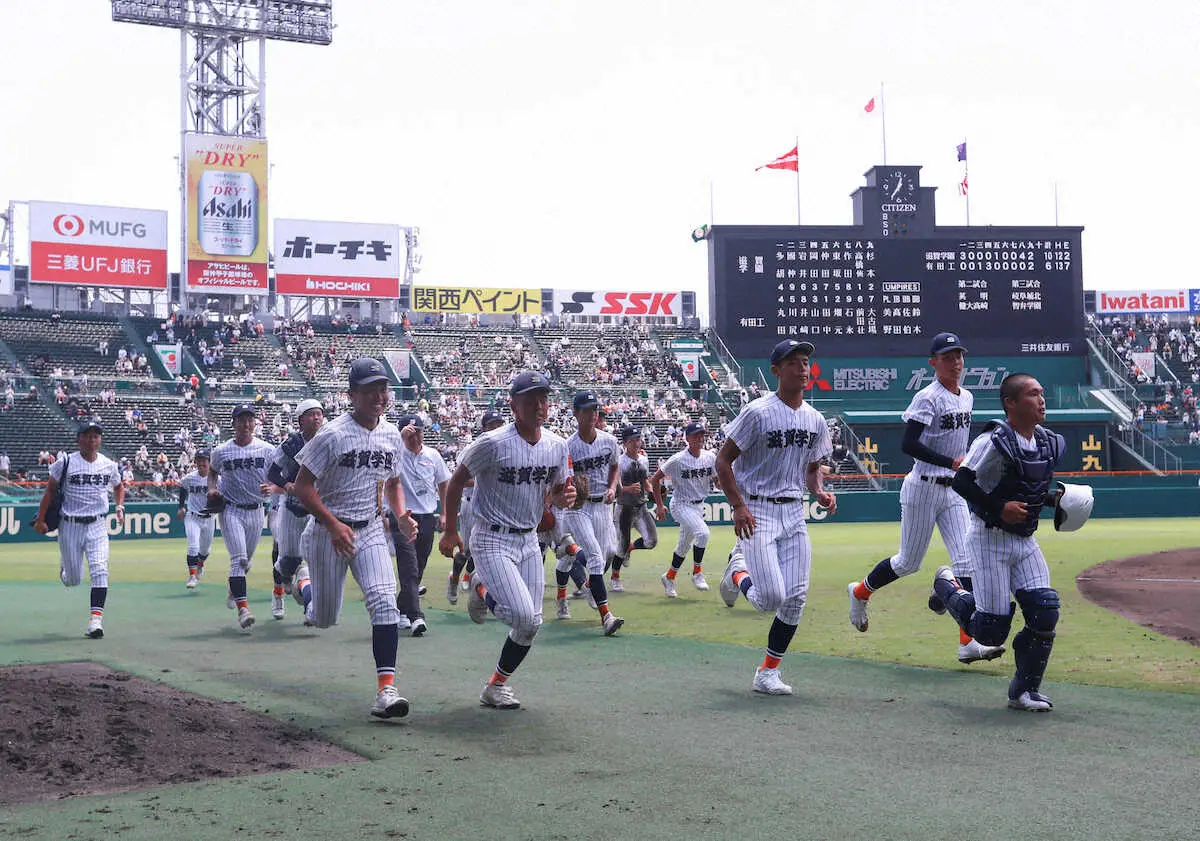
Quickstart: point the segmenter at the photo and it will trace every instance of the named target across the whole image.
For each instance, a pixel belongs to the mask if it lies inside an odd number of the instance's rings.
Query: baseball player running
[[[768,636],[765,656],[753,679],[753,691],[773,695],[792,694],[792,688],[782,680],[779,667],[803,613],[809,580],[811,553],[802,498],[805,488],[831,513],[836,509],[836,496],[822,487],[821,461],[832,452],[830,432],[823,416],[804,401],[814,345],[790,338],[777,344],[770,355],[771,371],[778,379],[777,391],[749,402],[727,428],[727,438],[716,459],[717,476],[733,510],[736,542],[720,586],[721,599],[732,608],[740,591],[758,611],[776,612]]]
[[[107,519],[110,489],[115,499],[117,521],[124,522],[124,489],[119,466],[101,453],[103,427],[98,418],[83,422],[77,433],[77,451],[68,455],[62,453],[50,467],[48,481],[32,528],[44,535],[51,530],[46,521],[51,502],[61,494],[61,508],[57,539],[60,551],[60,579],[66,587],[75,587],[82,583],[85,557],[91,583],[89,620],[84,635],[97,640],[105,635],[102,622],[108,587],[109,541]]]
[[[967,591],[972,586],[967,537],[970,516],[965,501],[950,489],[954,476],[968,449],[974,396],[960,385],[966,350],[957,334],[942,331],[932,339],[929,361],[937,379],[916,393],[902,417],[906,424],[902,450],[914,459],[913,468],[905,478],[901,492],[901,523],[900,552],[880,561],[863,580],[848,583],[850,623],[862,633],[868,630],[868,601],[876,590],[919,570],[929,546],[935,524],[948,551],[955,576]],[[994,659],[1005,653],[1002,646],[984,646],[961,630],[957,658],[964,663]]]
[[[252,566],[253,556],[262,533],[264,522],[263,496],[271,491],[267,479],[267,469],[276,448],[254,436],[256,417],[255,409],[250,404],[237,404],[232,411],[234,438],[224,442],[212,450],[209,478],[209,504],[224,505],[220,520],[223,540],[230,557],[228,606],[237,610],[238,625],[248,632],[256,621],[248,606],[246,576]]]
[[[458,526],[460,500],[465,483],[474,477],[476,483],[473,501],[475,522],[472,527],[471,552],[477,566],[470,582],[468,612],[473,621],[482,625],[489,611],[511,628],[494,671],[480,697],[481,705],[501,709],[515,709],[521,705],[507,682],[528,653],[542,621],[543,565],[535,531],[548,499],[556,506],[569,508],[576,500],[566,442],[542,427],[548,417],[550,382],[543,374],[526,370],[515,377],[510,388],[514,422],[481,436],[464,450],[446,491],[446,525],[438,547],[448,559],[463,548]]]
[[[407,540],[415,539],[416,525],[406,507],[399,475],[404,446],[399,430],[384,417],[389,399],[388,375],[380,361],[364,356],[351,363],[349,374],[351,410],[324,425],[296,457],[300,467],[293,488],[298,499],[313,516],[302,537],[302,555],[310,565],[312,598],[306,612],[310,622],[320,629],[336,624],[341,612],[346,574],[348,569],[363,592],[372,627],[372,645],[377,677],[377,693],[370,715],[383,719],[406,716],[410,703],[394,688],[400,615],[396,605],[397,583],[388,547],[388,531],[383,521],[384,505],[391,509]]]
[[[622,450],[618,458],[618,468],[620,483],[614,514],[618,533],[618,547],[622,551],[612,559],[611,589],[615,592],[623,592],[620,574],[622,567],[628,565],[633,549],[646,550],[656,548],[658,539],[656,522],[646,506],[649,491],[648,480],[650,475],[648,457],[642,449],[641,431],[637,427],[625,426],[620,431],[619,437]],[[641,533],[636,542],[632,542],[632,531],[635,527]]]
[[[210,469],[210,454],[208,449],[202,448],[197,450],[193,458],[195,468],[180,479],[178,518],[184,521],[187,544],[186,562],[188,570],[187,589],[194,590],[203,574],[204,566],[210,552],[215,530],[214,515],[206,511],[209,473]]]
[[[296,409],[299,431],[292,434],[276,448],[267,474],[272,493],[284,496],[283,504],[277,506],[272,526],[272,533],[279,551],[279,559],[273,563],[273,571],[276,578],[272,604],[272,615],[277,619],[284,618],[284,595],[289,592],[306,611],[311,599],[310,576],[301,553],[301,538],[311,516],[296,497],[294,484],[300,468],[296,456],[324,425],[325,419],[322,403],[309,397],[300,402]]]
[[[612,636],[625,621],[610,612],[604,578],[606,555],[613,542],[613,520],[607,505],[615,499],[619,480],[617,460],[618,446],[616,439],[609,433],[596,428],[596,418],[600,403],[595,392],[583,391],[576,394],[573,401],[573,410],[578,429],[567,440],[567,448],[576,477],[574,484],[580,496],[575,508],[563,512],[563,530],[572,534],[586,555],[589,589],[601,619],[604,636]],[[568,573],[576,558],[569,554],[559,560],[556,569]]]
[[[471,528],[473,524],[473,508],[472,503],[474,484],[472,479],[464,488],[459,516],[459,530],[465,547],[464,551],[456,554],[452,560],[452,568],[447,580],[446,598],[450,604],[457,604],[460,580],[465,572],[468,577],[475,570],[469,551]],[[503,426],[505,422],[501,413],[493,408],[484,412],[481,419],[480,435]]]
[[[973,571],[973,592],[964,588],[949,565],[938,568],[929,605],[938,613],[947,610],[965,631],[985,645],[999,646],[1008,638],[1014,613],[1010,591],[1020,607],[1026,625],[1013,639],[1015,673],[1008,688],[1008,705],[1014,709],[1037,712],[1049,711],[1054,704],[1039,691],[1053,646],[1060,605],[1059,594],[1051,588],[1048,566],[1035,536],[1041,508],[1059,501],[1053,473],[1066,448],[1063,437],[1039,425],[1045,418],[1044,390],[1038,381],[1027,373],[1011,373],[1001,383],[1000,394],[1007,421],[993,423],[973,442],[954,479],[952,488],[966,500],[971,510],[969,542]]]
[[[672,555],[671,565],[660,579],[668,598],[677,598],[675,581],[689,548],[692,548],[693,562],[692,581],[697,590],[708,591],[709,586],[702,572],[702,561],[711,531],[704,519],[703,504],[716,479],[716,454],[703,448],[707,431],[703,425],[692,421],[685,428],[686,448],[668,458],[649,480],[656,506],[656,515],[660,521],[665,520],[666,512],[662,498],[662,482],[668,478],[673,489],[670,505],[671,516],[679,523],[680,529],[678,543]]]

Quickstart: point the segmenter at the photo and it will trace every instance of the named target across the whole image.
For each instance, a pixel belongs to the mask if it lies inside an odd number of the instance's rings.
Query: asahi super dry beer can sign
[[[186,145],[188,176],[187,251],[187,292],[266,295],[268,290],[267,271],[267,142],[262,139],[228,136],[189,134]]]

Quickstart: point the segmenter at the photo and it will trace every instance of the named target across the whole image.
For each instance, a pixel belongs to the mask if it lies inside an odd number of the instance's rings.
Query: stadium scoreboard
[[[933,188],[919,187],[919,167],[877,167],[867,173],[867,185],[854,193],[854,226],[714,226],[709,235],[709,281],[712,324],[737,358],[764,358],[775,343],[789,336],[813,341],[822,357],[926,356],[932,335],[947,330],[959,333],[972,353],[993,356],[1085,354],[1080,227],[936,227],[933,223]]]

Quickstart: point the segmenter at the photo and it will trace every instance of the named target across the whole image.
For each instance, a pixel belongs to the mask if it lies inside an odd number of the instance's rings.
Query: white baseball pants
[[[509,636],[518,645],[530,646],[543,621],[542,601],[544,585],[544,572],[542,556],[535,533],[511,534],[505,531],[493,532],[486,523],[477,522],[471,538],[471,553],[476,565],[476,570],[495,603],[494,615],[511,628]]]
[[[339,556],[334,549],[328,531],[313,518],[302,534],[301,551],[309,566],[312,590],[311,617],[316,627],[327,628],[337,623],[342,608],[347,570],[351,573],[364,594],[366,607],[372,625],[390,625],[399,623],[400,613],[396,606],[397,583],[389,549],[391,539],[382,517],[376,517],[370,524],[355,532],[355,554],[350,558]]]
[[[603,575],[607,554],[613,554],[610,547],[615,548],[614,527],[611,513],[606,505],[600,502],[594,503],[588,502],[580,509],[574,509],[563,512],[563,528],[574,536],[576,543],[584,550],[587,561],[587,570],[590,575]]]
[[[971,576],[971,559],[967,535],[972,521],[967,504],[951,487],[921,480],[917,475],[910,473],[904,479],[901,492],[901,526],[900,551],[890,559],[890,565],[897,576],[905,576],[918,571],[927,552],[936,525],[949,554],[953,571],[956,576]]]
[[[223,541],[230,556],[230,577],[245,577],[251,568],[254,552],[261,537],[264,523],[264,512],[262,506],[251,509],[242,509],[229,505],[220,516]]]
[[[58,530],[58,543],[60,551],[60,578],[65,586],[74,587],[82,583],[85,557],[92,587],[108,587],[109,538],[106,515],[101,515],[93,523],[83,524],[62,520]]]
[[[210,552],[215,532],[216,520],[214,516],[204,517],[198,516],[191,512],[185,514],[184,524],[187,541],[187,555],[192,556],[207,556]]]
[[[691,503],[681,500],[677,501],[672,497],[669,508],[671,515],[679,524],[680,529],[678,542],[675,551],[676,556],[684,556],[693,545],[699,548],[706,548],[710,534],[710,528],[704,519],[702,504]]]
[[[987,529],[977,517],[970,520],[969,542],[973,563],[972,586],[977,610],[1003,616],[1008,615],[1011,603],[1010,594],[1022,589],[1047,588],[1051,587],[1048,566],[1035,536],[1022,537],[997,529]]]
[[[800,501],[782,504],[746,498],[746,503],[756,522],[755,531],[749,539],[738,539],[753,585],[747,594],[748,601],[759,611],[774,612],[781,621],[790,625],[798,625],[805,605],[811,566],[811,545],[807,534],[804,504]]]

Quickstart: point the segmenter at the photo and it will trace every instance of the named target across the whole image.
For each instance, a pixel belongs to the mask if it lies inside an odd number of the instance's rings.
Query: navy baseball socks
[[[88,638],[99,639],[103,637],[102,619],[107,595],[107,587],[92,587],[90,595],[91,606],[88,625],[85,634]]]
[[[372,625],[372,646],[377,672],[377,693],[375,702],[370,711],[372,716],[384,719],[406,716],[409,710],[409,702],[399,694],[394,685],[399,634],[397,625]]]

